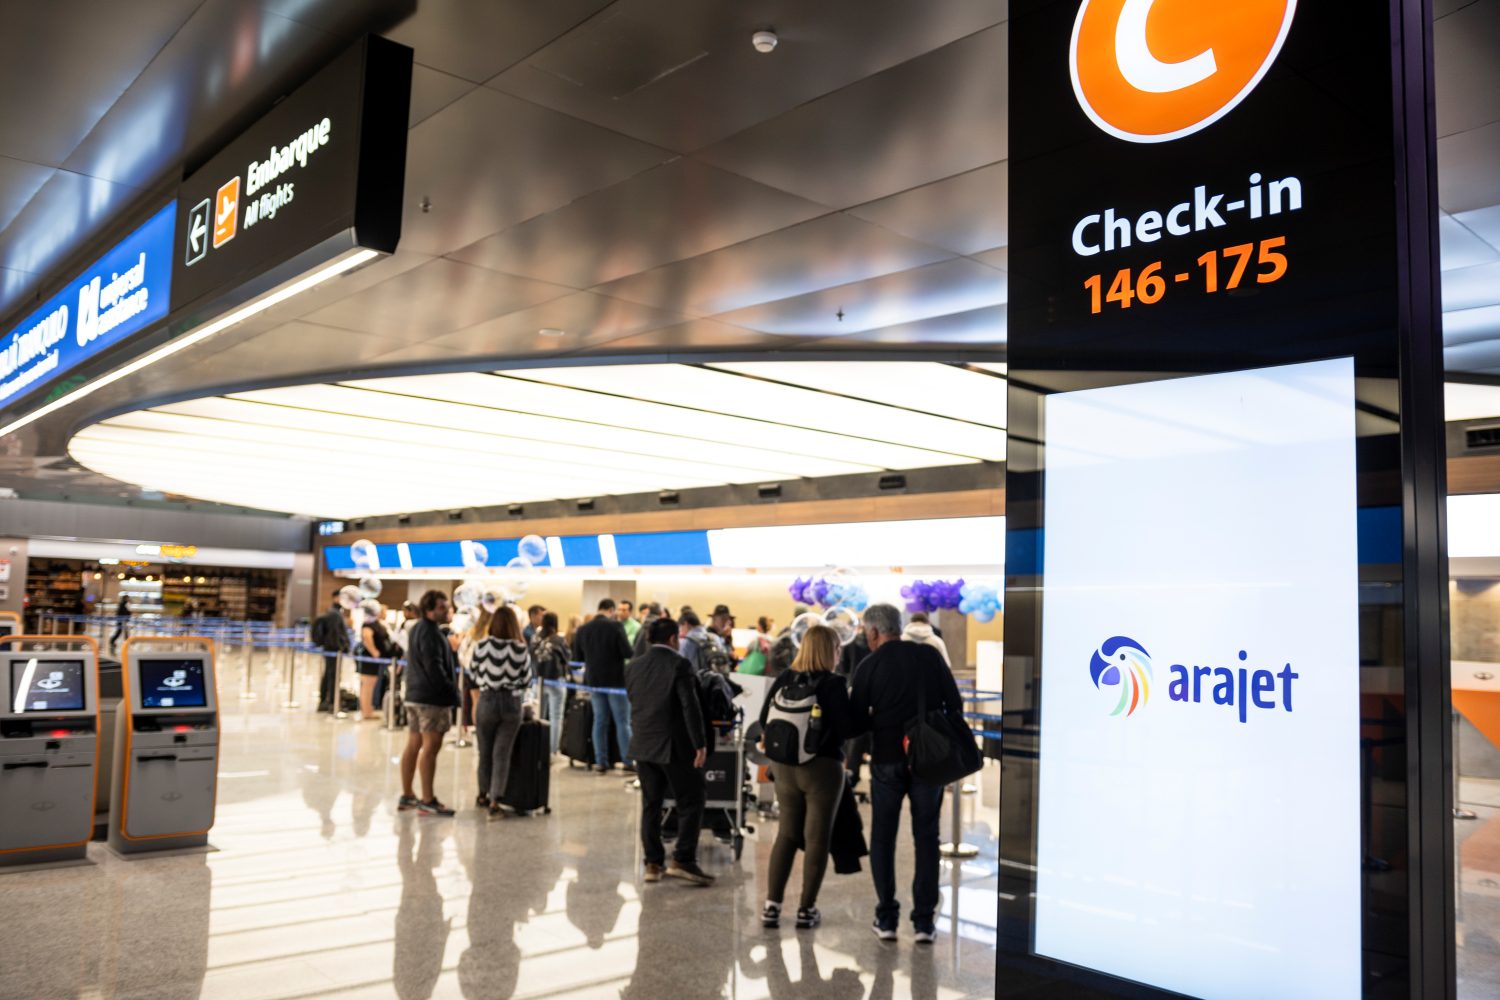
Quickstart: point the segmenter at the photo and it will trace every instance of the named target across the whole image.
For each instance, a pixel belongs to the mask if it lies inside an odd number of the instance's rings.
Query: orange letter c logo
[[[1083,109],[1101,130],[1131,142],[1165,142],[1195,133],[1229,112],[1255,88],[1277,57],[1290,27],[1297,0],[1083,0],[1074,27],[1070,57],[1073,87]]]

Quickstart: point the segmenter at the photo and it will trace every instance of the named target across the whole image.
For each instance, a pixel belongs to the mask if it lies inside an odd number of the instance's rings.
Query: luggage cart
[[[705,763],[705,799],[703,829],[712,832],[717,840],[730,846],[737,862],[742,856],[745,834],[755,834],[755,827],[746,824],[746,815],[754,805],[741,712],[741,717],[730,723],[716,723],[716,742]],[[663,838],[675,839],[676,829],[675,800],[667,798],[664,802]]]

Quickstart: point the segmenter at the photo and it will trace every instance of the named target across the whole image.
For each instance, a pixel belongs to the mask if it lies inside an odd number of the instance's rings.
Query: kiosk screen
[[[85,706],[84,677],[84,664],[82,660],[58,660],[28,657],[12,659],[10,663],[10,678],[13,701],[12,709],[15,714],[84,710]]]
[[[149,659],[140,661],[139,672],[143,708],[165,708],[206,707],[204,667],[202,661],[191,659]]]
[[[0,636],[7,636],[16,634],[15,622],[8,620],[0,620]]]

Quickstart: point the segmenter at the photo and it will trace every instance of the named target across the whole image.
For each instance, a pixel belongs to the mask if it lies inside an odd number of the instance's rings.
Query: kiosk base
[[[109,849],[115,854],[123,858],[131,858],[149,855],[159,857],[169,853],[205,853],[218,850],[208,844],[208,834],[203,834],[134,840],[127,839],[112,830],[108,842]]]
[[[35,870],[44,868],[69,867],[94,864],[87,857],[87,843],[72,847],[62,847],[0,853],[0,873]]]

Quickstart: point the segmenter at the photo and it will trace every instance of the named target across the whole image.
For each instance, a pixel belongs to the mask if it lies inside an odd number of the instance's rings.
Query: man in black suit
[[[710,885],[715,880],[698,866],[696,857],[705,804],[706,737],[692,665],[678,653],[678,623],[664,616],[651,623],[648,651],[632,660],[624,674],[634,726],[630,750],[640,774],[642,810],[641,835],[644,849],[646,882],[658,882],[664,874],[698,885]],[[667,865],[661,829],[664,800],[669,790],[676,802],[678,833],[672,861]]]
[[[626,770],[633,770],[629,749],[631,737],[630,703],[623,691],[625,684],[625,662],[633,654],[623,626],[614,618],[615,602],[608,597],[599,602],[597,615],[579,628],[574,638],[573,658],[585,663],[585,684],[592,688],[610,690],[592,692],[590,698],[593,709],[592,733],[596,771],[603,774],[609,770],[608,741],[609,722],[613,719],[619,753]]]
[[[336,712],[338,708],[338,675],[339,655],[348,650],[348,631],[340,610],[339,591],[334,591],[329,609],[312,623],[310,634],[311,641],[323,651],[324,666],[319,691],[318,712]]]

